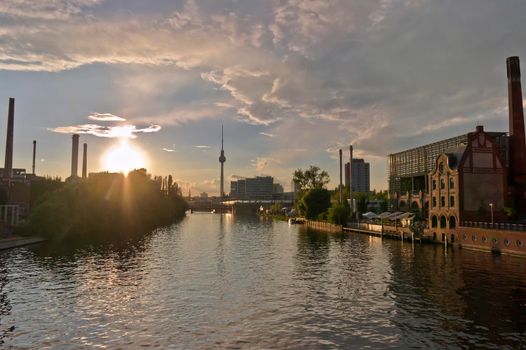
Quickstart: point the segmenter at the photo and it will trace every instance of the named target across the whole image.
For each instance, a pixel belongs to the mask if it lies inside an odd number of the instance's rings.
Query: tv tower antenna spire
[[[221,200],[223,200],[224,194],[224,163],[226,162],[226,158],[224,154],[223,143],[223,124],[221,127],[221,150],[220,154],[219,161],[221,165],[220,185],[220,196]]]

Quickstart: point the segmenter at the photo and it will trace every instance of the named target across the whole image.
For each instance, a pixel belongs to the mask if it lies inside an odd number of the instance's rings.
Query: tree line
[[[133,237],[149,232],[158,227],[170,224],[183,217],[188,206],[177,184],[171,177],[153,177],[144,169],[132,170],[128,175],[112,173],[100,173],[92,175],[87,179],[62,182],[61,179],[46,178],[31,184],[31,210],[27,220],[19,227],[19,232],[60,240],[67,239],[84,240],[112,238]]]
[[[293,174],[293,182],[295,183],[297,194],[295,207],[298,213],[308,219],[327,221],[337,224],[343,224],[354,219],[350,214],[350,207],[347,199],[350,197],[350,191],[348,186],[343,189],[344,199],[343,203],[339,203],[339,187],[330,192],[326,187],[330,180],[328,173],[317,166],[311,165],[308,169],[304,170],[300,169],[295,170]],[[377,199],[380,204],[380,211],[387,211],[387,191],[376,193],[353,192],[353,197],[355,200],[356,210],[359,215],[366,212],[369,201]]]

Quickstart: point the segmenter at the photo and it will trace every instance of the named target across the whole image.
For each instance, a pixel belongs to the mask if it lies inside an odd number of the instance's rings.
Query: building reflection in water
[[[402,249],[393,251],[390,261],[393,273],[393,279],[390,285],[390,293],[397,306],[398,314],[392,320],[409,336],[415,332],[443,330],[444,336],[440,341],[448,344],[448,331],[457,335],[449,337],[450,345],[458,344],[458,337],[464,337],[463,341],[481,344],[499,344],[514,347],[521,343],[526,346],[525,332],[526,328],[526,274],[517,275],[517,271],[526,271],[526,263],[524,259],[508,256],[494,256],[488,253],[465,250],[451,249],[444,255],[444,246],[427,246],[413,250],[406,244]]]

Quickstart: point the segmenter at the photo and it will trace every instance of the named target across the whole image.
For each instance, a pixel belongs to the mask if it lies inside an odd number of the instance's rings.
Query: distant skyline
[[[89,143],[88,171],[104,171],[103,154],[122,137],[147,157],[148,171],[156,175],[172,174],[185,192],[219,194],[221,129],[224,124],[225,192],[233,176],[271,175],[288,190],[293,171],[313,164],[329,171],[332,189],[339,180],[338,148],[348,157],[348,144],[354,144],[354,156],[370,162],[371,189],[387,189],[387,154],[469,132],[481,123],[489,131],[508,131],[506,57],[517,55],[522,59],[523,83],[526,70],[526,2],[521,0],[443,0],[318,0],[306,1],[194,0],[166,1],[112,0],[1,0],[0,7],[0,152],[3,162],[9,96],[16,99],[13,167],[31,169],[33,139],[37,140],[36,174],[67,177],[70,171],[71,133],[81,132],[80,143]]]

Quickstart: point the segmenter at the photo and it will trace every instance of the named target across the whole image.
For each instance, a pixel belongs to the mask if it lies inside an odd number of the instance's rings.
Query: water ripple
[[[156,231],[141,241],[74,248],[45,245],[38,248],[23,248],[0,253],[0,346],[25,349],[128,348],[150,347],[169,348],[235,349],[256,348],[324,349],[343,348],[474,348],[501,349],[526,347],[526,262],[522,259],[453,249],[445,254],[443,247],[421,246],[354,234],[329,234],[303,229],[280,222],[252,220],[228,216],[193,214],[177,225]]]

